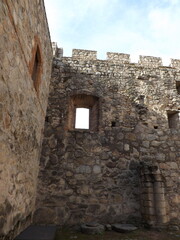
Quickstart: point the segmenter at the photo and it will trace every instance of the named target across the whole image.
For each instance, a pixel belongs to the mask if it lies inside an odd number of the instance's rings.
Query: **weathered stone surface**
[[[1,175],[0,180],[0,237],[5,236],[10,239],[14,239],[14,236],[32,221],[32,215],[35,209],[35,205],[37,184],[37,177],[39,169],[39,160],[44,120],[47,104],[51,71],[51,64],[52,60],[51,45],[43,2],[38,0],[30,1],[12,1],[0,1],[0,91],[0,171]],[[33,82],[32,75],[34,64],[35,55],[37,51],[37,46],[42,61],[39,61],[38,80]]]
[[[48,110],[46,118],[45,129],[40,167],[39,185],[37,179],[44,121],[48,97],[52,57],[49,33],[44,8],[43,1],[17,1],[12,4],[10,0],[0,2],[0,114],[0,171],[1,175],[0,190],[0,235],[10,239],[32,221],[32,215],[35,209],[36,191],[38,186],[38,193],[37,210],[33,219],[38,222],[62,224],[77,224],[77,222],[98,221],[109,223],[132,220],[136,222],[143,219],[150,225],[173,223],[177,227],[180,221],[180,190],[178,185],[180,156],[179,125],[179,101],[180,60],[172,59],[172,67],[163,67],[161,59],[147,56],[140,56],[139,63],[135,64],[130,63],[130,55],[119,53],[107,53],[108,60],[97,60],[96,51],[74,49],[72,58],[62,57],[62,50],[53,44],[54,57]],[[76,106],[84,106],[90,109],[90,126],[88,130],[82,129],[74,129],[75,111]],[[34,76],[34,68],[37,64],[38,70]],[[142,161],[144,168],[140,167]]]
[[[105,231],[105,227],[103,225],[96,223],[88,223],[86,224],[82,224],[81,227],[81,231],[86,234],[93,234],[91,235],[97,234],[101,234]]]
[[[124,233],[133,231],[137,230],[137,227],[133,226],[135,225],[129,224],[113,224],[112,227],[112,229],[118,232]]]
[[[168,229],[171,231],[175,231],[175,232],[180,230],[180,227],[176,225],[171,225],[171,227],[170,225]]]
[[[60,206],[64,206],[66,219],[64,223],[78,224],[76,222],[98,221],[103,223],[126,222],[146,221],[150,225],[164,224],[174,219],[179,223],[179,207],[177,199],[174,195],[179,196],[178,180],[180,155],[179,150],[179,127],[177,119],[180,103],[176,80],[180,73],[179,68],[163,67],[160,58],[141,56],[138,64],[129,63],[129,56],[125,54],[108,53],[108,60],[97,60],[95,51],[79,50],[75,49],[72,57],[53,58],[53,70],[48,110],[48,120],[46,124],[45,137],[43,142],[38,191],[38,207],[56,208]],[[90,129],[74,129],[75,108],[79,106],[84,106],[90,109]],[[141,162],[150,166],[146,174],[146,168],[141,175]],[[47,157],[53,155],[59,160],[51,162]],[[85,203],[89,206],[82,211],[81,203]],[[51,195],[51,207],[47,200]],[[73,210],[70,206],[76,206],[77,212]],[[175,120],[171,118],[175,111]],[[58,184],[63,180],[63,185]],[[157,187],[159,181],[161,186]]]
[[[111,231],[112,230],[112,226],[110,224],[106,224],[105,227],[106,231]]]

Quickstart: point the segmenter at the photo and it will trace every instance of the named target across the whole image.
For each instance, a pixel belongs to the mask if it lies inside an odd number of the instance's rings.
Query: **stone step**
[[[55,238],[56,230],[56,226],[54,225],[31,225],[18,235],[14,240],[54,240]]]

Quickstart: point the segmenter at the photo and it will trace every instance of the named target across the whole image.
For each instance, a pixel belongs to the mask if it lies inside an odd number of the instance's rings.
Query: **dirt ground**
[[[142,229],[129,233],[120,233],[112,231],[107,231],[102,234],[94,235],[88,235],[73,231],[69,229],[58,230],[55,240],[180,240],[180,231],[178,232],[162,231],[150,230]]]

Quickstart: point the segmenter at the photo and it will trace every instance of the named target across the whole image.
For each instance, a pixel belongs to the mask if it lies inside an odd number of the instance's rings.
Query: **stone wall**
[[[179,223],[179,213],[180,199],[178,183],[180,157],[179,124],[178,120],[172,127],[168,124],[169,113],[179,114],[180,99],[176,86],[180,79],[180,60],[172,60],[172,67],[164,67],[160,58],[141,56],[138,63],[131,63],[129,54],[107,53],[108,60],[96,60],[96,51],[79,50],[73,49],[73,57],[61,57],[63,50],[57,49],[57,54],[54,59],[48,109],[46,119],[39,179],[37,209],[35,216],[35,222],[52,223],[70,225],[85,222],[96,221],[105,223],[122,222],[147,223],[151,225],[162,225],[168,223]],[[75,108],[83,106],[90,109],[90,115],[95,114],[98,118],[97,128],[85,130],[74,128]],[[94,104],[90,99],[97,99],[96,108],[93,113]]]
[[[0,97],[0,191],[0,239],[11,239],[28,224],[30,224],[35,205],[37,182],[37,178],[39,167],[39,159],[41,146],[41,142],[48,97],[51,68],[52,51],[48,27],[44,8],[44,4],[42,0],[21,0],[17,1],[3,0],[0,3]],[[33,80],[33,73],[35,75]]]
[[[48,213],[48,217],[43,217],[44,221],[53,222],[60,224],[73,224],[78,222],[95,220],[107,222],[124,221],[141,218],[140,206],[145,205],[145,209],[151,199],[141,199],[144,195],[143,184],[140,179],[140,163],[157,164],[164,178],[166,205],[165,222],[178,218],[178,209],[179,197],[178,193],[179,149],[179,130],[175,128],[169,129],[167,116],[167,111],[178,111],[179,99],[176,87],[176,81],[179,81],[179,61],[172,60],[172,67],[163,67],[160,58],[146,57],[141,56],[138,64],[129,63],[129,55],[123,54],[108,53],[108,60],[96,60],[95,51],[73,50],[73,58],[54,59],[52,83],[49,101],[49,108],[46,120],[45,136],[41,161],[41,167],[37,219]],[[98,131],[92,131],[73,129],[69,126],[69,119],[72,114],[70,108],[72,96],[81,94],[88,96],[92,95],[99,98],[99,120]],[[153,224],[158,221],[155,213],[152,218],[147,210],[141,212],[148,223]]]

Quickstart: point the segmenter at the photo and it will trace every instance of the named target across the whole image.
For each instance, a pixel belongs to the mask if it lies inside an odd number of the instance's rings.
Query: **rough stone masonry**
[[[53,49],[55,56],[53,60],[53,70],[49,95],[49,87],[52,63],[52,51],[50,38],[43,0],[0,0],[0,7],[0,240],[11,240],[27,226],[31,224],[34,216],[34,222],[71,225],[79,223],[95,221],[102,223],[146,223],[152,226],[178,225],[180,220],[179,168],[180,156],[179,112],[180,108],[180,60],[173,60],[170,67],[162,66],[161,59],[152,57],[140,57],[139,64],[130,63],[128,54],[108,53],[107,60],[96,60],[96,51],[74,50],[71,58],[62,57],[62,50],[53,45]],[[78,129],[75,125],[76,117],[78,108],[86,108],[89,113],[89,129]],[[46,120],[44,138],[43,138],[44,120]],[[49,96],[49,106],[46,116],[46,109]],[[41,144],[43,139],[43,146],[41,155]],[[40,154],[41,158],[39,174],[39,166]]]
[[[51,72],[52,54],[52,49],[43,1],[39,0],[20,0],[16,1],[6,0],[1,0],[0,3],[0,239],[12,239],[21,231],[32,222],[32,218],[35,207],[37,184],[37,178],[39,170],[39,158],[41,149],[42,137],[48,97]]]
[[[48,109],[46,119],[39,178],[37,207],[35,222],[71,225],[79,223],[94,221],[104,223],[126,222],[131,223],[145,223],[151,226],[163,226],[169,224],[178,225],[180,220],[180,198],[179,175],[180,151],[180,60],[172,60],[170,67],[162,66],[161,58],[141,56],[138,63],[131,63],[129,54],[107,53],[107,60],[96,60],[96,51],[91,51],[74,49],[72,57],[62,57],[62,51],[54,44],[55,56],[53,62],[53,69],[50,90]],[[76,108],[84,108],[89,109],[89,129],[79,129],[75,127]]]

